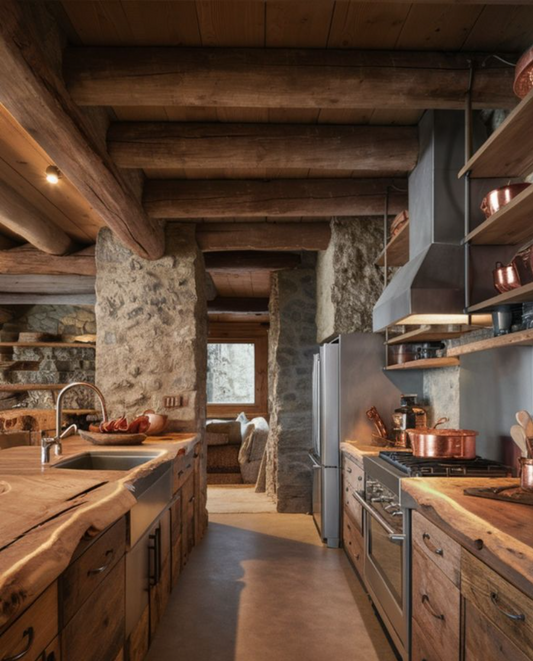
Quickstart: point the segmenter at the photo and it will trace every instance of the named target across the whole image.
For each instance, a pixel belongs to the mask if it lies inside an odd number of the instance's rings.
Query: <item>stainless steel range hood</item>
[[[418,164],[409,177],[409,237],[410,243],[409,262],[398,271],[375,305],[373,313],[373,331],[377,332],[412,315],[437,315],[462,314],[464,305],[464,256],[461,242],[464,232],[464,183],[457,179],[457,174],[464,162],[464,114],[460,111],[426,111],[419,124],[420,154]]]

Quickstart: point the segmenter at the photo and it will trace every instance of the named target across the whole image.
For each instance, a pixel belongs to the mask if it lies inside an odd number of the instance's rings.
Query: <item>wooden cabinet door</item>
[[[504,634],[468,600],[464,600],[465,617],[464,638],[464,661],[527,661],[531,658],[515,644]]]
[[[194,522],[195,518],[194,513],[194,475],[191,473],[183,485],[181,493],[182,501],[182,552],[183,566],[188,561],[189,555],[194,545]]]
[[[125,631],[125,561],[123,557],[116,565],[99,587],[85,602],[63,630],[61,635],[62,655],[62,661],[102,661],[106,659],[115,659],[123,647]]]
[[[166,509],[150,535],[150,547],[151,551],[150,566],[150,632],[151,638],[154,636],[169,599],[171,587],[171,511]]]
[[[181,572],[182,554],[182,496],[180,491],[176,496],[170,508],[171,522],[171,574],[172,588],[176,585],[178,579]]]
[[[460,657],[460,608],[461,600],[460,591],[434,563],[415,546],[412,555],[412,616],[427,638],[428,646],[432,648],[434,658],[440,661],[458,661]]]

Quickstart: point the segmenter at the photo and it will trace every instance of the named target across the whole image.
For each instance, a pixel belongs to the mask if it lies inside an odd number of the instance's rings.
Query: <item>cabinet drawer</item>
[[[425,635],[434,652],[433,656],[445,661],[454,661],[459,659],[460,647],[460,591],[435,565],[429,558],[415,547],[412,556],[413,573],[412,584],[412,613],[413,617]]]
[[[348,556],[353,563],[361,577],[363,576],[364,562],[364,543],[363,538],[357,526],[354,522],[349,513],[345,509],[343,519],[343,545]]]
[[[462,576],[461,588],[463,595],[517,645],[529,658],[533,657],[533,601],[523,593],[470,553],[463,551],[461,564]]]
[[[481,659],[485,661],[528,661],[529,657],[523,652],[497,628],[469,601],[465,599],[464,603],[465,613],[465,641],[464,645],[465,649],[464,661],[477,661]]]
[[[109,573],[106,579],[93,594],[89,597],[63,630],[61,635],[62,653],[62,661],[100,661],[116,658],[123,646],[125,631],[125,562],[123,557]]]
[[[433,645],[424,632],[415,620],[412,620],[412,640],[411,661],[449,661],[440,657],[435,650]]]
[[[461,547],[446,534],[420,514],[415,511],[412,514],[412,536],[413,548],[417,548],[420,552],[428,558],[458,587],[460,586],[461,556]]]
[[[342,468],[343,488],[349,487],[353,490],[362,491],[364,488],[364,471],[357,464],[343,456]]]
[[[57,583],[53,583],[0,637],[0,660],[5,661],[14,657],[27,661],[34,661],[58,634],[58,594]],[[21,654],[26,650],[26,654]]]
[[[172,579],[172,586],[175,586],[178,578],[181,572],[182,552],[182,508],[181,491],[176,497],[170,508],[171,518],[171,557]]]
[[[126,538],[126,521],[124,516],[106,531],[73,563],[66,570],[61,577],[60,584],[62,623],[67,623],[79,609],[85,601],[107,576],[120,559],[125,554]]]
[[[356,500],[353,495],[353,490],[344,488],[343,493],[343,501],[344,511],[347,511],[351,516],[354,522],[357,526],[361,533],[363,529],[362,524],[362,519],[363,513],[362,507]]]
[[[188,478],[192,473],[194,468],[194,454],[191,450],[188,454],[179,454],[174,461],[173,488],[173,493],[177,493],[178,490],[181,489]]]

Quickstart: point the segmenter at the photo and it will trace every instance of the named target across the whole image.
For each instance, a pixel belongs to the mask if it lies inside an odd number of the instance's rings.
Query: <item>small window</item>
[[[221,342],[219,343],[208,343],[207,372],[207,404],[255,404],[255,343],[237,343]]]

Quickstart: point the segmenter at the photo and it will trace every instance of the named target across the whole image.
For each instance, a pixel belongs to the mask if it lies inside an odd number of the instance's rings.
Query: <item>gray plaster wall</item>
[[[383,240],[381,220],[374,218],[357,217],[345,219],[332,219],[331,224],[332,236],[327,250],[319,253],[317,264],[317,312],[316,316],[317,340],[320,344],[334,335],[355,332],[372,332],[372,311],[375,303],[381,294],[383,285],[382,270],[375,266],[374,262],[382,247]]]
[[[267,493],[276,499],[278,512],[311,512],[311,465],[307,454],[312,445],[312,376],[313,354],[317,352],[315,319],[316,309],[316,274],[314,269],[278,272],[273,277],[270,304],[269,357],[269,395],[270,429],[267,445]]]
[[[167,230],[165,256],[155,261],[144,260],[123,246],[108,229],[101,230],[98,236],[96,252],[97,275],[96,280],[96,316],[98,329],[97,342],[96,381],[106,396],[111,416],[138,414],[149,408],[169,414],[169,431],[199,431],[205,427],[206,361],[206,337],[207,315],[205,291],[205,267],[194,237],[194,228],[189,225],[174,225]],[[183,405],[179,408],[165,408],[164,396],[183,397]]]

